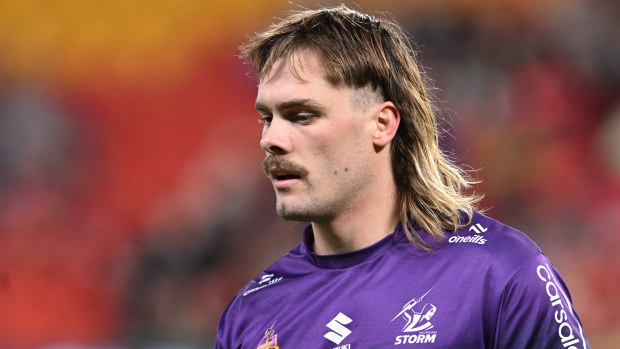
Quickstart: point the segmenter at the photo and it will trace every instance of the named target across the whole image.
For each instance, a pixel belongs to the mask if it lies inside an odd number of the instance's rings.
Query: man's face
[[[373,175],[372,155],[374,151],[372,140],[373,128],[372,113],[374,109],[360,106],[371,104],[355,102],[353,98],[359,96],[355,90],[347,87],[334,87],[324,79],[324,70],[316,55],[307,51],[300,51],[294,58],[300,80],[291,73],[287,60],[280,59],[259,85],[256,107],[264,122],[261,145],[266,152],[264,164],[266,173],[270,178],[276,193],[278,213],[282,218],[301,221],[328,222],[344,212],[364,203],[365,184]]]
[[[436,307],[432,305],[431,306],[431,307],[423,317],[424,319],[429,320],[430,320],[435,313],[436,311]]]

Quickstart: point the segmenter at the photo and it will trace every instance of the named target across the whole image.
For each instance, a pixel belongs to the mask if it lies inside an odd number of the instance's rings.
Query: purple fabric
[[[525,235],[496,221],[477,213],[470,225],[456,232],[430,252],[413,247],[399,227],[394,233],[373,245],[361,250],[337,255],[321,256],[310,252],[308,247],[313,237],[310,225],[304,232],[304,241],[266,270],[239,292],[223,314],[219,324],[216,348],[383,348],[417,346],[427,348],[589,348],[576,312],[572,307],[569,293],[560,275],[540,249]]]

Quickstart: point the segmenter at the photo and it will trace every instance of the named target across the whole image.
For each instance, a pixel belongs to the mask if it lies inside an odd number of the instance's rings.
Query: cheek
[[[343,178],[342,176],[350,175],[358,172],[359,167],[363,164],[363,158],[359,142],[355,139],[347,139],[341,141],[325,150],[323,160],[326,168],[332,176],[337,176]]]
[[[363,160],[366,156],[366,149],[363,149],[364,145],[364,141],[363,132],[360,126],[355,127],[349,123],[345,125],[334,126],[334,132],[328,135],[318,136],[313,137],[313,141],[307,144],[312,155],[312,161],[322,173],[333,178],[335,176],[340,176],[354,172],[356,168],[363,165]]]
[[[311,146],[310,151],[311,156],[308,165],[313,167],[315,173],[324,179],[327,178],[328,182],[335,175],[340,175],[342,171],[341,168],[346,160],[347,156],[343,156],[342,144],[333,140],[321,139],[315,138],[315,139]]]

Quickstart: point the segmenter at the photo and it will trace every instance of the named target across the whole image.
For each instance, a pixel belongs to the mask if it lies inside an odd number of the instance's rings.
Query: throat
[[[313,249],[316,254],[323,255],[350,252],[365,248],[374,244],[389,235],[393,233],[399,223],[399,218],[398,213],[393,206],[390,210],[374,212],[356,212],[352,215],[343,215],[324,221],[313,221],[312,226],[314,234],[314,238]]]

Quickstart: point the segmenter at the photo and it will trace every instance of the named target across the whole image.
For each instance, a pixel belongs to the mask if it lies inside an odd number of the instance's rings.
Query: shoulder
[[[470,224],[453,233],[449,234],[442,247],[447,253],[462,257],[481,266],[487,264],[503,274],[512,274],[542,253],[541,249],[526,235],[520,231],[475,211]]]
[[[262,299],[262,300],[281,297],[280,286],[300,277],[313,271],[313,266],[307,260],[303,244],[299,244],[259,274],[242,288],[234,297],[222,317],[221,321],[225,321],[225,318],[228,313],[237,313],[247,311],[259,303],[256,299]]]
[[[539,348],[575,348],[579,347],[590,348],[589,344],[584,334],[583,327],[575,309],[573,308],[571,295],[561,275],[545,255],[541,254],[520,268],[511,278],[503,291],[496,329],[496,347],[531,347],[533,342]]]
[[[298,277],[300,273],[307,273],[311,266],[306,259],[303,244],[299,244],[259,274],[241,289],[237,294],[235,298],[242,298],[268,288],[283,281],[293,279]]]
[[[259,326],[268,326],[261,323],[260,314],[269,314],[273,312],[272,308],[277,307],[282,298],[286,298],[289,291],[283,291],[282,286],[299,277],[299,273],[309,273],[309,264],[304,256],[303,243],[294,248],[258,275],[237,292],[221,316],[218,327],[216,348],[240,347],[239,341],[247,339],[249,333],[263,333],[265,329]],[[256,343],[261,338],[255,338]]]

